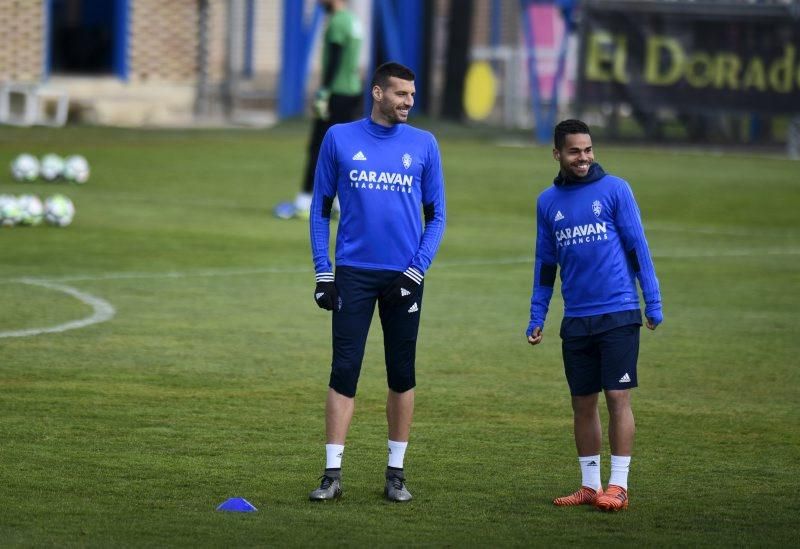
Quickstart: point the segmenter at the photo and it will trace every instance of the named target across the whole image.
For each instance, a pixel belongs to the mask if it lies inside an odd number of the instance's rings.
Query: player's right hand
[[[314,296],[315,301],[320,308],[327,310],[333,310],[338,300],[338,294],[334,282],[333,273],[320,273],[316,275],[317,281]]]
[[[325,89],[321,89],[316,92],[313,105],[314,113],[318,118],[324,121],[328,120],[330,116],[329,106],[330,92]]]
[[[527,336],[528,342],[532,345],[536,345],[541,342],[543,337],[543,333],[540,327],[536,326],[531,330],[529,330]]]

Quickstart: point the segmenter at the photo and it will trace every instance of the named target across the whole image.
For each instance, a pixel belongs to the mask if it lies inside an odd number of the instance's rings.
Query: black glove
[[[410,304],[417,300],[423,279],[422,273],[413,267],[409,267],[406,271],[401,274],[381,293],[385,304],[392,306],[400,304]]]
[[[326,310],[333,310],[338,300],[338,294],[335,286],[333,273],[320,273],[316,275],[316,286],[314,296],[316,302],[319,307]]]

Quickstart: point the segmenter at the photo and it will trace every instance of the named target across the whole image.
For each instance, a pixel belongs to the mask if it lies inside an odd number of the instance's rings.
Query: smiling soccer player
[[[589,127],[580,120],[566,120],[555,126],[553,157],[559,164],[559,172],[552,185],[540,195],[537,204],[537,232],[533,289],[527,337],[531,346],[540,344],[558,268],[561,273],[561,288],[565,309],[560,331],[565,372],[572,397],[574,434],[582,476],[582,487],[572,494],[553,500],[557,507],[590,504],[607,511],[618,511],[628,507],[628,474],[633,446],[635,427],[631,404],[631,389],[637,386],[637,367],[640,329],[642,320],[636,284],[637,278],[645,300],[646,326],[653,331],[663,320],[660,291],[636,202],[627,182],[605,172],[596,161]],[[609,416],[609,438],[611,449],[611,474],[607,489],[603,492],[600,473],[601,428],[598,403],[600,391],[605,393]]]
[[[414,408],[416,344],[423,298],[423,279],[439,247],[445,227],[445,195],[439,148],[433,135],[405,124],[415,100],[414,72],[398,63],[386,63],[376,69],[371,88],[373,105],[370,118],[331,127],[324,138],[316,172],[310,222],[312,252],[316,273],[315,301],[323,309],[332,310],[333,356],[326,406],[326,465],[319,487],[310,493],[310,500],[331,500],[341,496],[341,466],[346,435],[353,415],[356,389],[372,316],[377,302],[383,331],[388,389],[386,411],[388,426],[388,463],[385,475],[385,496],[392,501],[409,501],[412,497],[405,484],[404,463]],[[341,211],[336,240],[335,275],[329,257],[330,214],[335,196],[340,200]],[[419,212],[424,211],[424,228]]]

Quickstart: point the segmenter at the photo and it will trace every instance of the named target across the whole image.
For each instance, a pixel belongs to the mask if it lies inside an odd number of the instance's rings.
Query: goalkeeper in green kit
[[[353,12],[347,9],[347,0],[319,0],[329,16],[325,31],[322,56],[322,81],[314,99],[314,123],[308,149],[308,157],[301,191],[293,202],[284,202],[275,206],[274,213],[276,217],[284,219],[297,218],[308,219],[313,191],[314,174],[321,144],[328,129],[335,124],[353,121],[361,116],[361,97],[364,92],[359,72],[359,58],[363,32],[361,24]]]

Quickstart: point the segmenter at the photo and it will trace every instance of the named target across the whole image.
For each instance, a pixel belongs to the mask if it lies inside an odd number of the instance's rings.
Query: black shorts
[[[565,337],[562,342],[562,352],[566,376],[572,396],[583,396],[597,393],[603,390],[621,390],[633,388],[638,385],[637,376],[640,324],[629,324],[591,335]]]
[[[355,396],[368,334],[376,303],[378,304],[384,339],[385,360],[388,387],[396,392],[404,392],[415,387],[415,363],[416,343],[422,305],[422,286],[419,291],[416,307],[404,304],[389,307],[379,296],[403,272],[390,270],[374,270],[349,267],[336,267],[335,283],[342,307],[333,311],[332,322],[333,359],[329,386],[339,393],[349,397]]]

